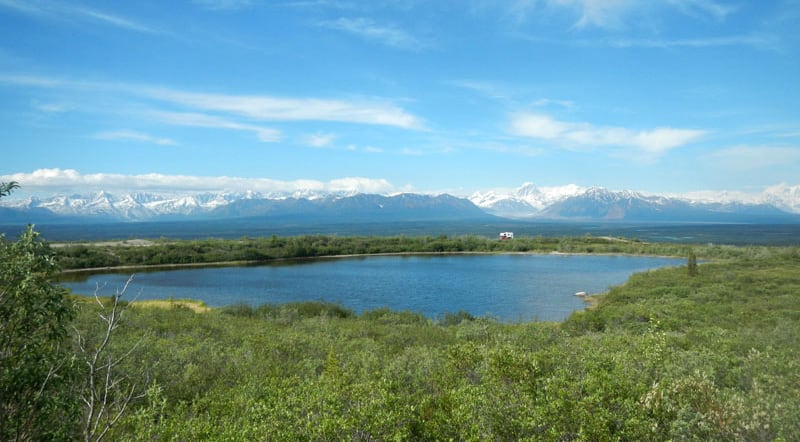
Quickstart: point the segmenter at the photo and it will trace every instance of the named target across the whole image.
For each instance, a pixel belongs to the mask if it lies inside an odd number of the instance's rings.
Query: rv
[[[514,233],[512,232],[501,232],[499,235],[499,239],[502,240],[510,240],[514,238]]]

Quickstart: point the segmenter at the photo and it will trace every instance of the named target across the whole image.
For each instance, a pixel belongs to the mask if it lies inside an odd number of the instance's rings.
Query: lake
[[[137,273],[125,298],[152,299],[189,298],[203,301],[211,307],[244,303],[252,305],[321,300],[339,303],[358,312],[384,307],[420,312],[432,318],[462,310],[479,317],[488,315],[503,321],[532,320],[562,321],[574,311],[586,307],[582,298],[575,296],[576,292],[600,293],[624,282],[634,273],[666,266],[684,265],[686,260],[669,258],[622,256],[504,254],[480,255],[413,255],[323,259],[254,266],[230,267],[209,267]],[[78,294],[91,295],[99,284],[101,296],[112,295],[123,286],[130,273],[110,274],[93,274],[84,281],[62,283]]]

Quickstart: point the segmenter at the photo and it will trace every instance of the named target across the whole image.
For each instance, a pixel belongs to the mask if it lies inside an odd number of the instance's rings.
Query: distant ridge
[[[757,198],[744,199],[724,194],[718,195],[699,195],[693,198],[646,194],[629,190],[613,191],[600,187],[582,188],[573,185],[560,187],[538,188],[529,182],[513,191],[476,193],[469,199],[487,212],[498,216],[518,219],[539,220],[656,222],[800,222],[800,187],[778,186],[769,189]]]
[[[0,201],[0,224],[43,222],[53,223],[216,220],[260,217],[288,222],[299,219],[320,222],[340,222],[433,221],[490,219],[496,217],[526,220],[630,222],[800,223],[800,190],[793,188],[779,189],[757,201],[742,201],[731,198],[721,201],[644,194],[632,191],[612,191],[601,187],[581,188],[574,185],[544,188],[527,183],[521,187],[506,193],[494,191],[474,194],[467,199],[445,194],[434,195],[411,193],[384,195],[361,193],[332,193],[308,191],[268,194],[252,192],[158,193],[115,193],[101,191],[86,195],[60,195]]]
[[[259,194],[237,194],[229,193],[174,196],[170,195],[140,194],[113,195],[107,192],[98,192],[91,195],[57,196],[45,199],[31,198],[0,206],[0,223],[27,222],[77,222],[89,220],[109,222],[140,221],[201,220],[262,217],[287,219],[296,218],[313,218],[321,222],[372,221],[417,221],[494,218],[468,200],[445,194],[435,196],[407,193],[389,196],[370,194],[358,194],[346,196],[330,195],[315,195],[308,197],[264,197]]]
[[[726,203],[702,203],[658,196],[646,196],[639,193],[626,191],[620,192],[612,192],[602,188],[590,188],[584,193],[566,198],[549,206],[541,213],[542,217],[550,219],[594,220],[638,222],[660,222],[669,221],[692,222],[773,222],[794,220],[800,220],[800,216],[788,213],[766,204]]]

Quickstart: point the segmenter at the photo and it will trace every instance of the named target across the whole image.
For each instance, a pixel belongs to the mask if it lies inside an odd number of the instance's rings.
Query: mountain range
[[[383,221],[481,220],[499,217],[532,220],[650,222],[800,222],[800,186],[775,186],[758,196],[726,195],[712,199],[707,195],[681,196],[653,195],[630,191],[613,191],[599,187],[583,188],[573,185],[558,187],[540,187],[527,183],[521,187],[507,191],[477,192],[465,199],[445,194],[434,195],[407,193],[388,195],[302,191],[289,194],[264,194],[253,192],[159,193],[155,192],[115,193],[100,191],[86,195],[61,195],[0,200],[0,224],[27,222],[84,222],[88,220],[109,221],[191,220],[264,217],[289,222],[293,219],[314,219],[320,222]]]

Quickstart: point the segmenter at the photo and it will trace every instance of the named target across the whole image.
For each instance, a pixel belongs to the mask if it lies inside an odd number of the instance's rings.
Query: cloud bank
[[[49,194],[88,193],[102,190],[124,192],[219,192],[223,191],[240,192],[252,191],[266,194],[275,193],[289,193],[305,191],[332,192],[350,192],[388,194],[399,190],[387,180],[361,177],[347,177],[325,181],[303,179],[287,181],[264,178],[253,178],[214,176],[167,175],[154,173],[134,175],[103,173],[83,174],[73,169],[56,169],[39,169],[29,173],[19,173],[0,176],[0,182],[16,181],[22,186],[16,194]]]

